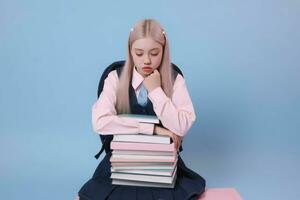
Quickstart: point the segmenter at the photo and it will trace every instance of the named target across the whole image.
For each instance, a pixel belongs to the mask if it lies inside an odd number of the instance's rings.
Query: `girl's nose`
[[[145,59],[144,60],[144,64],[151,64],[151,60],[150,60],[149,56],[146,55]]]

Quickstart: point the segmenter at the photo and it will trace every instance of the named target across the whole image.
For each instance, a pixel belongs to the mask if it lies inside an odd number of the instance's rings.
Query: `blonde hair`
[[[129,88],[131,83],[134,64],[133,59],[131,53],[131,49],[133,42],[139,39],[147,37],[151,38],[162,45],[163,49],[163,53],[161,63],[158,69],[161,76],[161,85],[163,90],[167,96],[171,98],[173,91],[173,87],[174,81],[173,72],[171,67],[170,58],[169,46],[165,31],[157,21],[153,19],[145,19],[138,22],[131,30],[128,41],[127,58],[123,67],[119,80],[118,88],[116,96],[117,98],[116,105],[116,109],[118,114],[127,113],[131,113],[130,105],[129,92]]]

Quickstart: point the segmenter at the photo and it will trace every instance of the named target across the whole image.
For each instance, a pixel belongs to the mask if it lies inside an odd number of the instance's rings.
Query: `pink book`
[[[116,150],[135,150],[154,151],[163,151],[172,152],[176,151],[174,143],[168,144],[160,144],[142,143],[124,142],[118,142],[112,141],[111,144],[111,149]]]
[[[137,158],[120,158],[112,156],[110,159],[110,162],[158,162],[156,163],[161,162],[174,162],[176,161],[176,157],[174,155],[173,159],[172,157],[168,158],[158,158],[160,157],[154,158],[139,158],[141,159]]]
[[[110,162],[175,162],[177,158],[177,155],[171,156],[152,156],[134,155],[112,155],[110,159]]]
[[[175,164],[177,164],[177,160],[176,162],[112,162],[111,165],[113,167],[128,167],[132,168],[137,167],[163,167],[167,168],[166,167],[170,168],[171,167]]]
[[[233,188],[216,188],[212,189],[207,189],[201,196],[198,200],[242,200],[242,199],[238,192]]]

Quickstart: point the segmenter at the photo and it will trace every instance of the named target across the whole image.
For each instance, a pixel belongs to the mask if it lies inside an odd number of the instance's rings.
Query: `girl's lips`
[[[144,67],[142,68],[144,71],[148,71],[147,72],[152,70],[152,68],[150,67]]]

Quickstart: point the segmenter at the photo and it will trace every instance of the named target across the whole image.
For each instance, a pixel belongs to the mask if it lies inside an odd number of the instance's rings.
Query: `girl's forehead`
[[[149,37],[145,38],[138,39],[134,41],[132,46],[134,49],[149,50],[156,48],[161,48],[161,44],[160,44],[151,38],[147,38]]]

